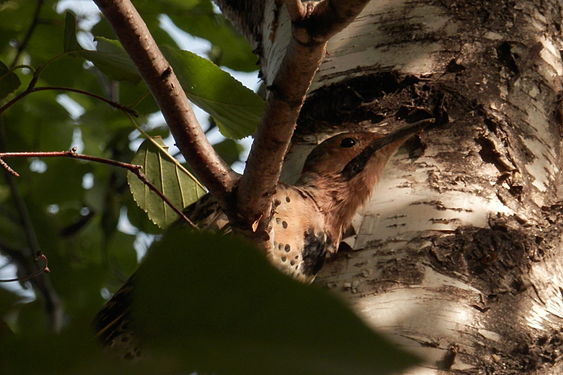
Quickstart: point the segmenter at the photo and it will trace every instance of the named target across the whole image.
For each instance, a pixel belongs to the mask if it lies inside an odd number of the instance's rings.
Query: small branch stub
[[[28,275],[23,277],[18,277],[10,279],[0,279],[0,283],[15,282],[25,282],[37,277],[44,273],[49,273],[50,269],[48,265],[48,259],[44,253],[38,253],[34,259],[35,262],[43,261],[43,266],[39,270]]]

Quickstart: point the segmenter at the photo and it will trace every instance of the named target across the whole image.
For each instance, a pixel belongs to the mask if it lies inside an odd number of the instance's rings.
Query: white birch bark
[[[284,173],[285,180],[293,180],[308,149],[329,134],[359,127],[389,132],[399,111],[431,111],[436,96],[443,95],[450,122],[444,129],[431,130],[400,151],[390,163],[376,193],[355,223],[355,234],[346,240],[353,250],[342,251],[324,269],[318,281],[344,296],[368,323],[426,359],[424,366],[409,370],[407,374],[470,373],[518,374],[522,373],[563,374],[563,215],[561,202],[563,65],[562,6],[557,0],[535,1],[442,1],[373,0],[353,24],[331,40],[327,56],[316,77]],[[289,37],[289,19],[280,1],[266,0],[263,20],[261,66],[266,85],[273,80]]]

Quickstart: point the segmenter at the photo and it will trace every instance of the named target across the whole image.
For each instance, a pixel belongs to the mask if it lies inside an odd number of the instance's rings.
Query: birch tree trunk
[[[350,27],[333,38],[300,117],[299,127],[283,175],[289,182],[297,174],[306,151],[330,134],[358,128],[387,132],[395,126],[429,117],[438,106],[448,114],[449,125],[426,132],[400,150],[390,163],[383,180],[337,256],[328,263],[317,281],[343,295],[366,321],[427,360],[423,366],[410,370],[408,374],[462,373],[473,374],[562,374],[563,368],[563,213],[561,185],[562,147],[562,5],[558,0],[484,1],[373,0]],[[260,27],[256,27],[256,14],[239,24],[257,41],[264,83],[271,84],[289,37],[289,19],[281,1],[265,1]]]

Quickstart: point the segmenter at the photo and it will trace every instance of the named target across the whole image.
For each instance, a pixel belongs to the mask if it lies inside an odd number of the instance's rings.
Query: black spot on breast
[[[287,200],[285,201],[289,203],[291,201],[289,197],[290,196],[286,196],[285,200]]]
[[[282,225],[285,230],[288,226],[288,223],[285,221],[284,222],[283,220]]]
[[[309,230],[304,233],[304,246],[302,258],[303,258],[303,264],[302,269],[304,274],[308,276],[316,275],[320,270],[324,263],[326,255],[326,251],[332,242],[330,238],[324,234],[316,235],[313,230]]]
[[[292,247],[288,244],[286,244],[284,249],[286,252],[290,252],[291,248]]]

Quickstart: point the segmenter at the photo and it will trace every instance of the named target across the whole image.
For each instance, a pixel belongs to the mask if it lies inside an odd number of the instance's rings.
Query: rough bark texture
[[[530,1],[409,1],[372,1],[355,22],[329,42],[328,54],[317,76],[301,115],[294,147],[288,158],[285,179],[290,180],[298,173],[305,152],[329,134],[344,130],[369,128],[386,132],[398,122],[411,122],[427,117],[439,105],[449,114],[449,128],[432,130],[406,145],[394,158],[369,205],[355,222],[354,233],[324,270],[319,282],[342,294],[370,324],[427,359],[425,366],[410,370],[408,374],[563,374],[563,210],[561,185],[563,66],[562,5],[558,0]],[[269,85],[277,70],[289,38],[287,12],[275,0],[265,1],[261,32],[253,35],[261,39],[262,74]]]

